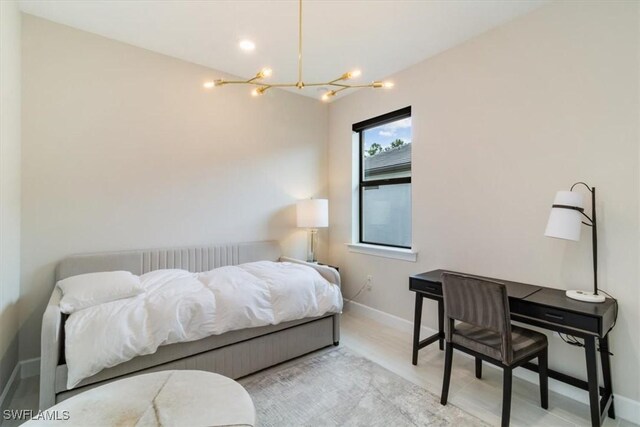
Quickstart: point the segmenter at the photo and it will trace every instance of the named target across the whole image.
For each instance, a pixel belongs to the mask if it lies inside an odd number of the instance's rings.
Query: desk
[[[512,320],[557,332],[573,335],[584,340],[587,372],[587,381],[583,380],[549,369],[549,377],[588,391],[592,426],[600,426],[607,415],[611,418],[615,418],[608,339],[608,334],[615,322],[616,311],[615,302],[608,297],[604,303],[595,304],[578,301],[568,298],[563,290],[540,286],[491,278],[486,278],[506,284]],[[438,341],[440,349],[444,349],[444,311],[441,275],[448,270],[434,270],[428,272],[411,276],[409,282],[409,290],[416,293],[414,320],[414,329],[412,363],[417,366],[418,350]],[[438,302],[438,333],[420,341],[420,331],[423,301],[424,297]],[[603,382],[603,386],[599,388],[598,379],[597,352],[600,352]],[[523,367],[537,372],[538,366],[529,362]],[[468,275],[481,278],[487,277]]]

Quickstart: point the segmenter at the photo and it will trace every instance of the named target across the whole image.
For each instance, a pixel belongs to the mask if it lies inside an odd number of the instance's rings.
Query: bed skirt
[[[56,394],[56,403],[95,387],[120,379],[141,374],[166,370],[182,369],[199,370],[217,373],[235,379],[240,378],[286,361],[334,344],[334,316],[329,316],[293,327],[239,342],[198,354],[101,382],[92,384]]]

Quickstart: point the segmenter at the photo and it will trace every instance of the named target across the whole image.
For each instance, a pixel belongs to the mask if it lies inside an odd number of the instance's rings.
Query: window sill
[[[412,262],[416,262],[417,258],[418,252],[411,249],[397,248],[391,247],[357,243],[349,243],[347,245],[350,252],[376,256]]]

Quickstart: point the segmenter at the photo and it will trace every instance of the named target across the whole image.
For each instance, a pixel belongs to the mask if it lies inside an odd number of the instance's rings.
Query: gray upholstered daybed
[[[45,409],[69,397],[110,381],[138,374],[171,369],[190,369],[203,370],[222,374],[232,378],[238,378],[310,352],[339,342],[339,314],[333,314],[267,326],[233,331],[195,341],[162,346],[153,354],[137,357],[129,361],[102,371],[84,380],[72,390],[67,389],[67,368],[64,355],[64,327],[65,315],[59,310],[60,292],[56,286],[43,316],[41,345],[40,410]],[[273,241],[203,247],[113,252],[71,256],[61,261],[56,268],[56,281],[75,275],[94,272],[124,270],[139,275],[158,269],[178,268],[196,272],[200,272],[223,266],[263,260],[297,262],[310,265],[332,283],[340,285],[340,275],[332,268],[283,257],[278,243]]]

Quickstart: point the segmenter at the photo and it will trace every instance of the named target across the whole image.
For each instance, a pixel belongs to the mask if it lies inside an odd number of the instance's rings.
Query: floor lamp
[[[571,187],[570,191],[558,191],[554,200],[545,232],[545,236],[575,241],[580,241],[581,227],[583,224],[592,228],[593,257],[594,288],[593,292],[578,290],[570,290],[566,291],[567,297],[578,300],[594,303],[600,303],[605,301],[605,297],[598,294],[597,271],[597,234],[596,211],[596,187],[589,187],[585,182],[577,182]],[[584,202],[582,194],[572,191],[577,185],[583,185],[591,192],[592,210],[591,218],[584,213]],[[584,222],[585,218],[588,222]]]

